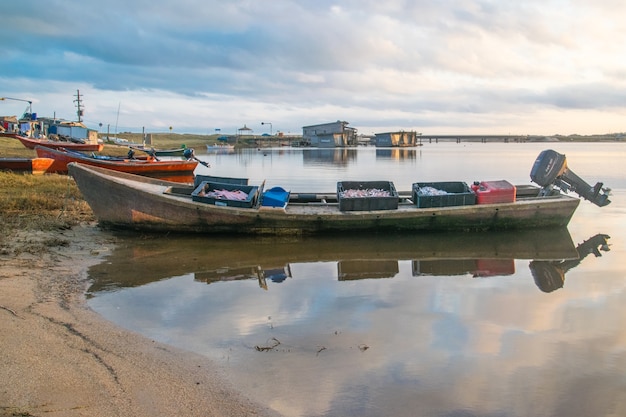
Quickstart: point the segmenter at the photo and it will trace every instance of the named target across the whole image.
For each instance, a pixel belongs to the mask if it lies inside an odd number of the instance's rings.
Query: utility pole
[[[74,101],[76,104],[77,110],[78,122],[82,122],[83,111],[81,98],[79,89],[78,91],[77,89],[76,99]]]

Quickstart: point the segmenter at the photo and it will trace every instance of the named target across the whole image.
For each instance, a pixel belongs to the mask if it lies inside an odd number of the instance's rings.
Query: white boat
[[[206,145],[207,147],[207,152],[212,153],[233,153],[235,148],[235,146],[230,144],[212,144],[210,145]]]

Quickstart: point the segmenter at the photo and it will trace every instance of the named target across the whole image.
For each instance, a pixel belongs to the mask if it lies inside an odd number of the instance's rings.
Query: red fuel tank
[[[476,181],[472,186],[472,188],[475,192],[477,197],[476,204],[483,204],[506,203],[515,202],[516,188],[514,185],[505,180],[499,180],[495,181],[484,181],[477,183]]]

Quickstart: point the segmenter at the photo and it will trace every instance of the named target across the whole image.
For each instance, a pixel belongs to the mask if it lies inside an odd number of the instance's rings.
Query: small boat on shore
[[[63,148],[78,151],[102,151],[104,148],[104,144],[100,143],[88,143],[90,142],[83,143],[79,142],[45,139],[39,139],[16,135],[16,137],[26,148],[35,149],[37,146],[55,149],[59,149]]]
[[[183,156],[186,149],[188,149],[184,145],[179,148],[165,149],[159,149],[151,147],[148,147],[144,145],[130,145],[129,147],[146,153],[153,156]]]
[[[27,173],[35,175],[45,174],[54,162],[54,159],[48,158],[34,158],[2,157],[0,160],[0,171],[7,171],[19,173]]]
[[[148,177],[157,178],[177,183],[192,183],[194,179],[193,173],[199,161],[194,160],[157,160],[149,156],[130,159],[131,158],[115,157],[91,154],[92,155],[65,149],[55,149],[43,147],[35,147],[37,155],[42,158],[50,158],[55,161],[48,170],[49,172],[64,173],[68,173],[68,164],[75,162],[87,165],[101,167],[108,170],[124,172]]]
[[[197,179],[194,185],[183,185],[107,170],[78,163],[68,164],[69,171],[102,226],[145,231],[185,233],[277,234],[306,234],[376,232],[475,231],[515,229],[530,229],[567,226],[579,203],[580,199],[563,193],[553,184],[568,185],[579,194],[601,206],[609,203],[602,186],[590,187],[577,177],[577,183],[572,183],[573,173],[565,168],[565,158],[554,160],[554,156],[563,156],[555,152],[539,155],[530,176],[537,183],[545,182],[554,172],[558,173],[549,184],[512,186],[507,190],[506,201],[502,202],[491,198],[493,194],[477,189],[473,198],[466,192],[445,196],[440,199],[425,199],[429,204],[420,204],[417,190],[396,192],[392,183],[388,183],[390,196],[360,197],[355,198],[342,196],[343,192],[356,188],[352,182],[338,183],[337,192],[323,194],[317,193],[285,192],[287,200],[284,205],[263,205],[264,183],[259,186],[250,186],[243,183],[231,184],[209,177]],[[227,194],[236,191],[245,194],[243,198],[234,200],[213,193],[214,190]]]

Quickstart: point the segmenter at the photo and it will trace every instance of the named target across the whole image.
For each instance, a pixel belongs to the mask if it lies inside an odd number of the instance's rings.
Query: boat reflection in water
[[[563,287],[566,272],[577,265],[589,254],[600,256],[600,250],[609,251],[608,235],[599,234],[575,247],[567,228],[540,231],[443,234],[377,236],[373,238],[367,237],[263,238],[195,237],[159,237],[154,239],[138,238],[134,235],[123,236],[106,262],[90,267],[89,274],[93,282],[88,293],[139,286],[152,282],[187,274],[194,274],[194,281],[208,283],[242,280],[257,280],[261,289],[268,290],[270,284],[279,284],[293,278],[291,266],[299,263],[336,262],[338,281],[391,278],[399,274],[399,261],[411,261],[412,276],[454,276],[491,277],[511,275],[516,272],[514,260],[531,260],[529,267],[536,284],[541,291],[548,292]]]
[[[579,264],[588,255],[592,253],[597,257],[601,256],[601,251],[610,251],[608,242],[609,236],[605,234],[598,234],[576,246],[576,254],[571,258],[565,256],[561,259],[548,260],[536,258],[530,262],[529,268],[537,286],[542,292],[550,292],[563,287],[565,279],[565,273]],[[513,275],[515,271],[514,259],[507,259],[490,257],[478,259],[451,259],[419,260],[413,261],[413,275],[462,275],[469,274],[475,277],[487,277]]]

